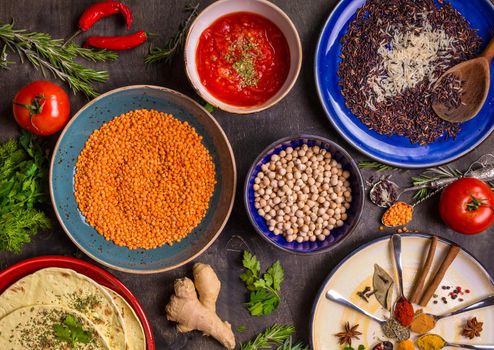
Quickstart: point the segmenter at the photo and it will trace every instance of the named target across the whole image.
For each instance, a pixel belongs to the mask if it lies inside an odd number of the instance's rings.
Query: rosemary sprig
[[[14,29],[14,20],[10,23],[0,25],[0,39],[4,44],[7,50],[18,55],[21,63],[27,61],[32,64],[35,68],[41,70],[45,77],[48,71],[57,78],[69,84],[74,93],[81,92],[90,98],[98,95],[93,86],[94,83],[106,81],[109,76],[107,71],[99,71],[85,67],[74,60],[77,56],[94,62],[99,61],[109,61],[118,58],[115,53],[104,50],[95,51],[79,47],[74,44],[70,44],[64,47],[64,41],[61,39],[53,39],[48,33],[30,32],[23,29]],[[6,69],[6,64],[0,64],[0,68]]]
[[[256,338],[246,343],[242,344],[240,350],[249,350],[268,349],[273,346],[283,344],[295,331],[295,327],[288,325],[284,325],[274,324],[263,332],[257,335]]]
[[[6,49],[7,51],[7,45],[3,45],[3,47],[1,51],[0,52],[0,69],[9,69],[9,64],[13,64],[14,62],[8,60],[8,55]]]
[[[149,53],[145,56],[144,61],[147,65],[148,64],[154,63],[162,61],[169,63],[173,60],[173,58],[176,53],[183,45],[188,30],[193,20],[198,14],[199,2],[195,6],[189,5],[185,5],[184,11],[189,14],[187,18],[180,24],[179,29],[175,36],[170,38],[164,48],[154,47],[150,46]]]
[[[361,161],[358,163],[358,167],[362,169],[373,169],[379,172],[382,171],[395,170],[399,170],[401,169],[392,166],[380,163],[376,161]]]
[[[432,168],[428,169],[420,175],[416,177],[412,177],[412,182],[414,186],[426,184],[440,179],[457,177],[463,175],[462,172],[457,169],[450,166],[444,166],[442,167]],[[430,193],[430,189],[425,188],[423,189],[417,190],[413,196],[414,199],[419,200],[423,199]]]

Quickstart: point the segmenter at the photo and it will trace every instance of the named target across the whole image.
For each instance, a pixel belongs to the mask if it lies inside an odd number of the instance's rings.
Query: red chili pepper
[[[97,22],[101,19],[119,13],[123,15],[128,29],[130,29],[132,22],[132,13],[129,7],[117,1],[104,1],[93,4],[84,11],[79,20],[79,26],[82,31],[86,31],[90,28]]]
[[[87,38],[84,44],[84,47],[93,47],[103,49],[115,50],[118,51],[123,50],[127,50],[138,46],[144,43],[147,39],[147,35],[145,31],[141,30],[132,34],[123,36],[92,36]]]

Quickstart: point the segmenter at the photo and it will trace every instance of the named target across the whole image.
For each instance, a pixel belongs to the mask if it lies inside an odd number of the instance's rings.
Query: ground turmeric
[[[419,348],[421,350],[439,350],[443,348],[446,344],[443,338],[438,335],[432,334],[426,334],[417,339],[416,344]]]

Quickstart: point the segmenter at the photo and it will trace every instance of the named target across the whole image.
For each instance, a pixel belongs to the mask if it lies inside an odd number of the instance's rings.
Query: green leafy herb
[[[374,161],[362,161],[358,162],[358,167],[362,169],[373,169],[379,172],[382,171],[400,170],[401,169],[388,165],[384,164]]]
[[[261,279],[261,272],[260,263],[254,255],[247,251],[244,251],[242,262],[245,270],[240,276],[240,278],[245,284],[250,293],[250,298],[247,304],[248,309],[251,315],[256,316],[268,315],[277,308],[280,302],[280,296],[279,294],[284,277],[284,270],[279,261],[277,261],[272,265],[268,269]]]
[[[354,348],[350,346],[345,346],[343,350],[355,350]],[[357,350],[365,350],[365,346],[361,344],[362,345],[359,345]]]
[[[165,47],[165,48],[154,47],[150,46],[149,53],[145,56],[144,61],[147,64],[163,61],[167,63],[171,63],[175,55],[180,49],[183,45],[186,35],[191,24],[193,20],[198,14],[199,2],[195,6],[187,5],[185,6],[184,11],[189,14],[187,18],[180,24],[179,29],[175,36],[169,39]]]
[[[306,345],[302,342],[298,342],[294,344],[293,345],[292,336],[289,337],[289,338],[285,340],[283,344],[276,348],[276,350],[309,350],[309,346]]]
[[[206,110],[210,113],[214,112],[215,108],[214,106],[209,103],[207,103],[207,102],[203,105]]]
[[[81,323],[72,315],[68,314],[65,318],[63,323],[61,324],[54,325],[55,336],[59,339],[70,343],[72,347],[75,347],[77,343],[88,344],[92,339],[92,332],[84,330]]]
[[[294,327],[290,325],[281,325],[275,324],[270,327],[266,328],[263,332],[259,334],[252,340],[248,342],[241,345],[240,350],[248,350],[269,349],[277,345],[284,344],[285,341],[288,340],[295,331]],[[291,349],[289,348],[285,348],[285,350]],[[283,349],[282,347],[277,349]]]
[[[40,145],[34,142],[32,135],[24,131],[19,138],[10,140],[0,146],[0,251],[20,252],[24,244],[30,242],[31,237],[39,231],[51,227],[50,221],[44,213],[36,209],[37,205],[48,202],[47,186],[48,166],[47,153]]]
[[[242,324],[242,325],[237,326],[236,328],[236,332],[241,333],[245,332],[247,329],[247,327],[246,326]]]
[[[453,168],[449,166],[444,166],[442,167],[432,168],[428,169],[421,174],[417,177],[412,177],[412,182],[414,186],[419,185],[427,184],[440,179],[449,178],[454,178],[463,175],[458,169]],[[417,200],[421,200],[425,198],[430,195],[431,191],[430,189],[425,188],[419,190],[414,193],[413,198]]]
[[[7,68],[6,54],[7,50],[18,55],[21,62],[27,61],[37,69],[41,70],[44,76],[47,71],[57,78],[69,84],[69,85],[74,92],[82,92],[88,97],[94,97],[99,94],[93,89],[93,84],[99,82],[105,82],[108,78],[108,72],[90,69],[75,61],[78,56],[94,62],[99,61],[108,61],[115,60],[118,56],[116,53],[105,50],[94,50],[80,47],[74,44],[64,45],[63,39],[53,39],[48,33],[31,32],[21,29],[14,29],[14,20],[10,23],[6,24],[0,24],[0,41],[3,41],[4,46],[0,60],[0,68]]]

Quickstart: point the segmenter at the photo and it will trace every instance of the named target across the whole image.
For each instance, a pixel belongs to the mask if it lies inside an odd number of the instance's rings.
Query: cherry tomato
[[[59,86],[48,81],[40,80],[31,83],[25,86],[18,91],[13,100],[13,111],[16,122],[23,128],[34,134],[45,136],[50,135],[58,131],[64,127],[69,119],[70,111],[70,105],[67,93]]]
[[[494,223],[494,195],[490,187],[484,182],[480,180],[472,178],[461,178],[451,184],[443,190],[440,199],[439,208],[440,214],[443,220],[449,227],[458,232],[465,234],[476,234],[486,230]]]

